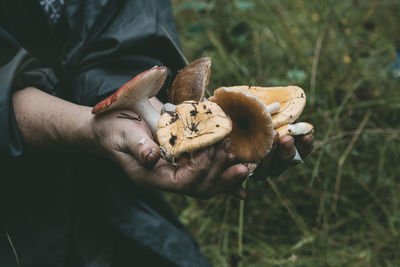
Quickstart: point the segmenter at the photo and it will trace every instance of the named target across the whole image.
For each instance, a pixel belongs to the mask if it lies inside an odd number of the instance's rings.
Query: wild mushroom
[[[307,134],[313,132],[314,127],[310,123],[304,122],[301,122],[293,124],[288,124],[280,127],[275,130],[279,133],[279,136],[292,135],[302,135]]]
[[[165,67],[155,67],[138,75],[119,89],[112,95],[99,103],[93,108],[92,113],[96,114],[104,112],[114,109],[129,109],[143,117],[148,124],[151,131],[154,137],[159,139],[159,143],[167,152],[168,158],[178,157],[182,152],[191,152],[202,149],[223,139],[232,129],[231,121],[220,108],[215,103],[205,102],[186,102],[181,105],[176,106],[176,111],[172,106],[165,105],[166,112],[161,116],[150,103],[149,98],[157,94],[165,81],[167,70]]]
[[[205,93],[206,87],[209,83],[211,63],[211,58],[205,57],[206,58],[201,58],[189,64],[181,70],[180,70],[176,76],[168,93],[169,97],[169,102],[176,105],[188,100],[203,101]]]
[[[305,122],[298,122],[300,123],[291,124],[287,124],[276,129],[276,130],[279,134],[280,137],[287,135],[295,136],[298,135],[303,135],[311,133],[313,133],[314,129],[313,125],[309,123]],[[295,146],[296,153],[292,160],[295,162],[303,162],[303,161],[296,147]]]
[[[302,123],[293,125],[289,124],[293,122],[299,117],[303,110],[305,105],[305,96],[304,92],[301,88],[293,86],[285,87],[266,88],[262,87],[238,86],[229,87],[229,91],[241,92],[248,95],[251,95],[268,107],[274,127],[280,134],[280,136],[287,135],[287,134],[292,135],[307,134],[313,131],[312,125],[307,123]],[[223,107],[223,109],[231,118],[233,122],[233,128],[231,136],[235,136],[237,131],[238,126],[239,124],[235,114],[243,112],[244,113],[239,115],[244,117],[248,109],[241,107],[239,103],[229,105],[225,105],[221,100],[216,100],[215,96],[218,95],[221,87],[214,92],[214,96],[209,99],[218,103]],[[263,157],[259,157],[251,163],[249,163],[249,158],[241,157],[241,159],[249,168],[249,177],[254,173],[262,171],[262,167],[258,169],[258,165],[266,159],[267,152]],[[256,151],[258,145],[262,144],[262,140],[254,139],[250,137],[246,146]],[[242,147],[231,151],[239,155],[247,150]],[[292,160],[303,162],[296,148],[296,154]],[[266,137],[272,145],[273,139],[273,133],[270,136]],[[232,137],[232,143],[231,147],[235,147],[234,144]],[[244,128],[241,125],[239,128]],[[283,126],[279,128],[282,124]]]
[[[217,104],[209,101],[200,102],[192,101],[186,101],[181,104],[176,106],[175,112],[165,112],[159,121],[159,129],[157,135],[159,143],[165,150],[164,152],[167,158],[178,157],[185,152],[193,152],[213,144],[221,140],[231,132],[232,128],[232,122]]]
[[[95,114],[104,112],[108,110],[119,109],[129,109],[143,117],[147,123],[154,137],[155,136],[158,128],[158,122],[160,115],[153,107],[148,99],[154,96],[158,93],[165,81],[167,73],[167,68],[155,66],[155,67],[143,72],[132,79],[132,80],[125,84],[113,94],[99,103],[93,108],[92,113]]]
[[[275,129],[287,124],[292,123],[298,119],[302,112],[306,103],[306,96],[304,92],[301,88],[296,86],[278,87],[267,87],[245,86],[232,86],[231,88],[237,89],[241,89],[250,93],[258,97],[264,104],[268,106],[272,103],[276,102],[280,103],[280,110],[276,114],[272,115],[273,124]]]
[[[298,119],[302,112],[306,103],[306,96],[304,92],[301,88],[296,86],[278,87],[268,87],[246,86],[234,86],[230,88],[240,89],[250,93],[256,96],[266,105],[276,102],[280,103],[280,109],[277,113],[272,115],[273,125],[276,130],[281,127],[283,127],[294,122]],[[293,160],[303,162],[296,148],[296,154]],[[303,127],[303,134],[309,134],[312,130],[311,128],[307,133],[306,131],[307,127]],[[279,131],[280,136],[286,135],[283,130]],[[290,135],[299,135],[300,133],[295,134]]]
[[[271,114],[279,110],[279,104],[274,104],[267,107],[255,96],[243,90],[234,88],[221,87],[214,91],[214,95],[208,100],[215,102],[221,106],[223,111],[228,114],[232,121],[232,131],[229,136],[231,137],[231,151],[241,162],[257,162],[266,156],[272,148],[274,131],[272,121]]]

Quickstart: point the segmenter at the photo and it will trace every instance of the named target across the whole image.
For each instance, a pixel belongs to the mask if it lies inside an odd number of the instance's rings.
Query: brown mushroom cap
[[[257,162],[266,156],[272,148],[274,131],[271,116],[268,111],[266,105],[261,102],[257,97],[243,90],[224,87],[221,87],[214,91],[214,95],[208,100],[218,103],[231,119],[232,120],[233,128],[230,135],[231,139],[231,151],[241,162]]]
[[[161,117],[158,124],[157,136],[159,143],[165,150],[167,158],[176,158],[185,152],[193,152],[210,146],[221,140],[231,132],[232,128],[232,122],[220,107],[215,103],[207,101],[202,102],[192,101],[186,101],[181,104],[176,106],[175,112],[165,112]]]
[[[206,57],[197,60],[189,64],[181,70],[180,70],[175,78],[169,91],[169,102],[176,105],[188,100],[201,101],[203,100],[206,88],[209,82],[210,77],[211,59],[212,58]]]
[[[232,86],[231,88],[244,90],[256,96],[267,106],[275,102],[280,103],[280,109],[278,113],[272,115],[273,124],[275,129],[279,127],[287,124],[292,123],[298,119],[302,112],[306,103],[306,96],[302,88],[296,86],[278,87],[267,87],[245,86]]]

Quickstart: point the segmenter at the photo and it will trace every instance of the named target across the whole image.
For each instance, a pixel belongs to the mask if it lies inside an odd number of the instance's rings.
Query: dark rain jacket
[[[173,43],[180,45],[173,20],[170,1],[164,0],[124,0],[116,1],[100,0],[94,1],[66,0],[58,24],[52,24],[37,1],[14,0],[10,1],[0,0],[0,208],[0,266],[105,266],[143,266],[209,266],[208,262],[200,253],[193,239],[188,235],[168,204],[159,192],[140,188],[131,183],[121,170],[110,161],[85,154],[40,152],[24,147],[18,132],[11,100],[13,92],[28,86],[33,86],[56,96],[78,104],[91,106],[114,91],[137,74],[156,65],[168,66],[172,78],[177,70],[183,67],[184,63]],[[158,97],[165,98],[162,92]]]

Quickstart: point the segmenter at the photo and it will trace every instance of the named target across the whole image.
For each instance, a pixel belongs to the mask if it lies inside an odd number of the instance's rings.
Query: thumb
[[[132,135],[127,137],[126,141],[128,142],[127,145],[128,153],[132,155],[143,165],[147,167],[151,167],[155,165],[159,159],[161,154],[159,146],[157,145],[147,131],[141,127],[137,127],[136,131]]]

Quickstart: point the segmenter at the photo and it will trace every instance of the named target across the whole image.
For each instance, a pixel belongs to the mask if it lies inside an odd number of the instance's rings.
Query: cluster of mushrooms
[[[247,164],[251,169],[250,175],[260,161],[267,156],[273,146],[274,130],[278,132],[280,136],[306,134],[313,131],[313,125],[303,122],[293,124],[301,114],[307,101],[304,91],[297,86],[277,87],[236,86],[222,87],[215,90],[213,95],[206,101],[204,94],[209,81],[211,64],[211,58],[200,58],[179,71],[168,92],[169,103],[164,105],[161,114],[154,109],[149,99],[157,94],[165,82],[168,70],[164,67],[154,67],[138,75],[119,89],[112,95],[96,105],[91,112],[96,114],[115,109],[128,109],[140,115],[147,123],[153,135],[158,142],[165,159],[172,163],[183,153],[191,153],[213,145],[228,136],[231,138],[231,151],[239,161]],[[297,153],[297,159],[302,160]]]

